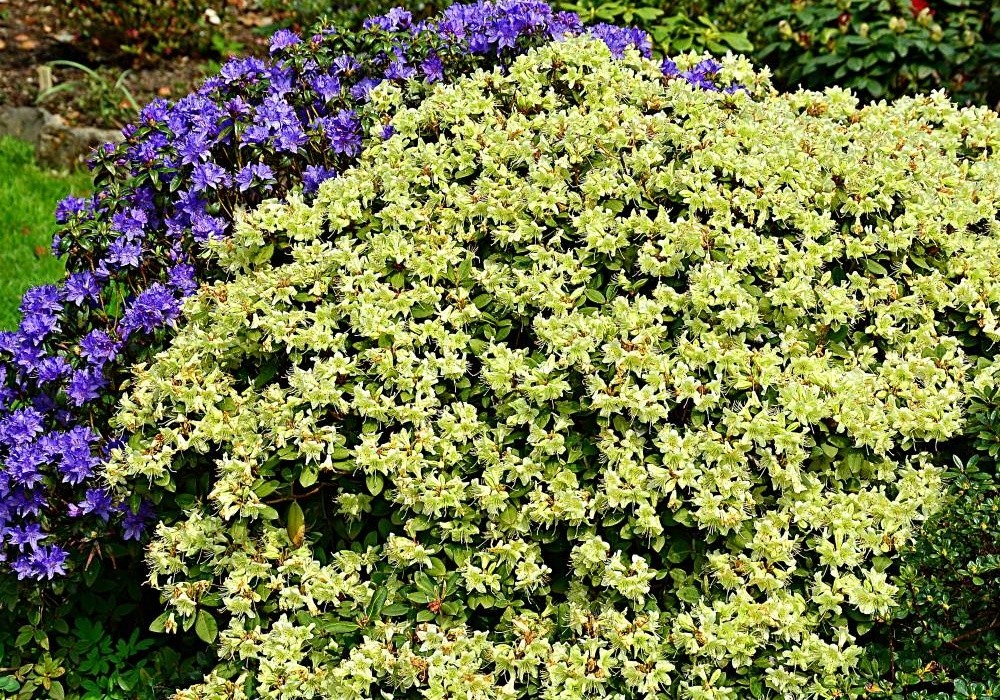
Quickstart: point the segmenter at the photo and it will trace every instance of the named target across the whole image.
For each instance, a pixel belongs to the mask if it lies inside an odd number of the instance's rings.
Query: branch
[[[989,624],[966,632],[944,643],[953,648],[959,648],[959,643],[965,640],[979,635],[990,630],[1000,628],[1000,614],[997,614]]]

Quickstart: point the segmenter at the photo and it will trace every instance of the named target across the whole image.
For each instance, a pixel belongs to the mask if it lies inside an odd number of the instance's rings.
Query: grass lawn
[[[0,331],[15,328],[20,320],[18,308],[22,294],[30,286],[59,280],[63,272],[63,263],[51,255],[51,239],[57,227],[53,215],[56,203],[70,193],[80,195],[92,188],[88,173],[59,174],[42,170],[34,165],[32,146],[3,136],[0,140]]]

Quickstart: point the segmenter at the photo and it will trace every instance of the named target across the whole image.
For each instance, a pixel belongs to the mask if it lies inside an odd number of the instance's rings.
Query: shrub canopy
[[[114,503],[94,474],[118,439],[107,427],[130,366],[149,357],[166,343],[180,311],[180,300],[194,292],[200,282],[218,279],[219,270],[200,256],[203,241],[229,234],[235,212],[299,187],[310,194],[320,182],[355,162],[364,142],[388,135],[366,107],[368,92],[382,81],[404,86],[408,101],[417,102],[432,84],[485,67],[503,66],[528,47],[584,31],[592,32],[619,53],[633,46],[649,51],[644,32],[603,24],[584,29],[576,14],[557,12],[538,0],[503,0],[453,6],[432,21],[417,22],[401,7],[367,21],[365,30],[346,35],[324,27],[306,40],[285,29],[272,36],[270,59],[233,59],[196,91],[173,104],[158,99],[143,109],[139,122],[124,128],[124,141],[101,148],[93,162],[96,193],[87,199],[68,197],[55,212],[63,227],[53,244],[57,253],[65,255],[68,275],[62,283],[28,290],[22,302],[23,321],[16,332],[0,332],[0,574],[9,568],[21,579],[53,579],[90,564],[103,545],[112,557],[126,549],[114,540],[137,540],[155,515],[147,502]],[[704,87],[716,88],[703,71],[692,70],[686,78]]]
[[[184,307],[185,321],[168,349],[138,371],[115,422],[132,437],[105,470],[112,485],[134,494],[174,489],[187,517],[159,527],[148,551],[151,579],[168,604],[158,628],[192,627],[218,644],[223,660],[203,684],[178,697],[341,697],[512,698],[653,697],[669,689],[687,698],[832,697],[845,686],[861,651],[856,638],[895,605],[894,555],[935,506],[942,488],[935,442],[962,437],[964,406],[977,360],[996,339],[1000,283],[998,118],[986,109],[956,109],[940,94],[863,107],[843,89],[778,95],[741,58],[722,61],[718,78],[747,90],[706,91],[669,76],[692,66],[659,66],[629,50],[619,62],[598,41],[574,39],[533,50],[504,70],[480,71],[406,108],[403,90],[386,84],[371,92],[372,108],[391,117],[394,135],[362,152],[357,166],[322,184],[314,201],[266,202],[239,221],[231,238],[208,246],[230,280],[203,287]],[[212,473],[203,493],[187,490],[191,477]]]

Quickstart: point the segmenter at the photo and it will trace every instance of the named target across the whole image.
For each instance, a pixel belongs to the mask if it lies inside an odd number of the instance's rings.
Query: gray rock
[[[59,169],[70,169],[84,164],[92,150],[107,142],[115,142],[122,138],[119,131],[93,128],[68,126],[61,118],[37,107],[14,107],[0,109],[0,135],[8,135],[30,143],[35,147],[36,161],[44,167]]]
[[[8,107],[0,109],[0,136],[9,136],[28,142],[37,147],[43,129],[50,125],[62,125],[62,120],[44,109],[36,107]]]
[[[68,127],[64,124],[56,125],[50,124],[42,129],[36,152],[36,161],[44,167],[57,168],[71,168],[84,165],[91,152],[105,143],[121,140],[121,133],[116,130],[109,130],[86,127]]]

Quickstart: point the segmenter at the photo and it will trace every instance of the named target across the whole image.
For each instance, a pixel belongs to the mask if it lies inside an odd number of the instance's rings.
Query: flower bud
[[[867,38],[869,34],[870,30],[870,25],[865,22],[860,25],[858,29],[858,34],[863,38]]]

